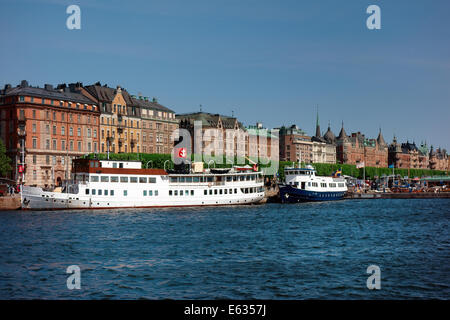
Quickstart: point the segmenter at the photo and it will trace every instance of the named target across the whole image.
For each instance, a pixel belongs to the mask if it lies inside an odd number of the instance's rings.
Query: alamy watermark
[[[66,25],[69,30],[72,30],[77,29],[77,30],[81,29],[81,10],[79,6],[77,5],[71,5],[67,7],[66,12],[66,13],[71,15],[66,19]]]
[[[77,290],[81,289],[81,271],[79,266],[77,265],[71,265],[67,267],[66,272],[66,273],[71,274],[67,279],[66,283],[69,290],[77,289]]]
[[[367,274],[371,274],[368,278],[366,284],[368,289],[371,290],[375,290],[373,289],[380,290],[381,288],[381,270],[379,266],[375,265],[371,265],[366,269]]]
[[[366,25],[369,30],[374,30],[374,29],[378,30],[381,29],[381,10],[379,6],[377,5],[370,5],[366,10],[367,15],[368,14],[372,14],[367,18],[366,23]]]

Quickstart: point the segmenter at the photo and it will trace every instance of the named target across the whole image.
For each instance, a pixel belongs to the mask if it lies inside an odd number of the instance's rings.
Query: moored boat
[[[23,186],[22,199],[22,209],[29,209],[108,208],[145,207],[204,206],[213,205],[234,205],[258,203],[264,198],[263,176],[261,171],[256,171],[251,168],[243,170],[235,166],[226,172],[212,172],[208,169],[198,172],[193,170],[173,171],[169,173],[162,169],[141,169],[141,162],[135,161],[120,161],[76,159],[73,166],[73,180],[64,187],[62,192],[46,191],[41,188],[28,186]]]
[[[324,201],[339,200],[343,199],[347,189],[345,178],[340,177],[340,173],[336,172],[333,177],[317,176],[315,169],[310,165],[308,165],[304,168],[287,167],[284,171],[285,175],[285,183],[279,186],[280,192],[280,198],[283,203],[313,201]]]

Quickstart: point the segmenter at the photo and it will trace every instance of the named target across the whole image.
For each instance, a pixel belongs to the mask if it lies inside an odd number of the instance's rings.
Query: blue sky
[[[259,121],[269,128],[296,123],[310,134],[314,134],[316,105],[319,105],[321,128],[325,131],[329,120],[334,133],[338,134],[343,119],[347,133],[359,131],[375,138],[381,125],[386,141],[390,142],[395,133],[401,141],[412,140],[419,144],[423,139],[437,147],[450,148],[450,30],[448,17],[450,2],[445,0],[387,1],[368,0],[322,1],[207,0],[203,1],[130,1],[0,0],[0,35],[3,43],[0,52],[0,86],[9,83],[16,85],[25,78],[33,85],[55,84],[80,81],[87,85],[99,81],[113,87],[119,84],[132,93],[158,98],[161,103],[180,113],[198,111],[200,103],[205,111],[230,115],[232,111],[246,126]],[[67,30],[66,25],[66,7],[75,3],[81,7],[81,30]],[[366,25],[366,7],[375,3],[381,7],[381,30],[367,30]]]

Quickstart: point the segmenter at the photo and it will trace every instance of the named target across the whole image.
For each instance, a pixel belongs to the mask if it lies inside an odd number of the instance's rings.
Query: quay
[[[425,199],[446,198],[450,198],[450,192],[415,192],[399,193],[395,193],[389,192],[391,193],[349,193],[343,198],[348,199]]]
[[[0,197],[0,210],[15,210],[20,209],[21,205],[20,200],[20,195],[16,195],[14,196],[4,196]]]

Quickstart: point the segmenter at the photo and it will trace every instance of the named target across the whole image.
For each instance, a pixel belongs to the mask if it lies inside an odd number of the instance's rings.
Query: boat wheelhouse
[[[336,173],[333,177],[317,176],[316,171],[311,165],[308,165],[304,168],[286,167],[284,171],[285,175],[285,183],[280,186],[280,195],[282,203],[291,202],[316,201],[322,201],[339,200],[343,198],[347,190],[346,181]]]
[[[264,197],[264,192],[262,172],[250,169],[242,170],[236,167],[221,171],[207,169],[203,170],[173,171],[168,172],[162,169],[142,169],[140,161],[121,161],[74,159],[72,178],[60,192],[48,191],[36,187],[24,186],[22,196],[22,207],[26,209],[55,209],[78,208],[105,208],[150,207],[195,206],[220,205],[233,205],[259,203]]]

